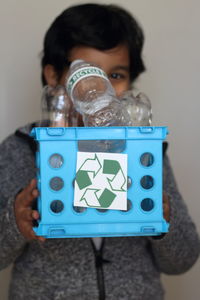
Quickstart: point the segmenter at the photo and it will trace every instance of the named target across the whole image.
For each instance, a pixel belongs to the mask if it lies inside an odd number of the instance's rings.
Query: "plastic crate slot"
[[[126,140],[122,139],[118,139],[116,140],[112,139],[108,140],[102,139],[96,139],[92,140],[79,140],[78,143],[78,151],[83,152],[97,152],[116,153],[120,153],[126,150]]]
[[[132,205],[132,201],[129,199],[127,199],[127,210],[121,210],[121,212],[125,213],[129,212],[132,208],[133,206]]]
[[[141,201],[141,206],[142,210],[146,212],[150,212],[154,207],[154,201],[150,198],[146,198]]]
[[[96,209],[98,212],[102,213],[106,213],[110,210],[106,209]]]
[[[146,126],[142,127],[139,127],[139,131],[142,133],[148,133],[146,134],[153,133],[154,133],[155,127],[149,127],[151,126],[145,127]]]
[[[56,237],[65,236],[66,234],[66,232],[64,228],[50,228],[49,231],[49,236],[52,237]]]
[[[47,130],[47,134],[50,136],[60,136],[64,135],[65,131],[64,128],[46,128]]]
[[[50,208],[53,213],[57,214],[62,212],[64,208],[64,205],[62,201],[60,200],[53,200],[50,205]]]
[[[151,153],[147,152],[145,153],[143,153],[140,158],[140,163],[141,161],[142,166],[149,167],[153,165],[154,161],[154,157]]]
[[[154,185],[154,180],[152,176],[146,175],[142,177],[140,183],[142,187],[146,190],[147,190],[151,189]]]
[[[55,191],[59,191],[63,188],[64,184],[64,182],[62,178],[60,177],[55,177],[51,178],[51,179],[49,183],[51,189]]]
[[[57,169],[61,167],[62,167],[63,163],[64,163],[64,159],[63,156],[57,153],[55,153],[51,155],[49,159],[49,163],[52,168]]]
[[[153,227],[149,227],[151,226],[147,227],[143,227],[141,228],[141,232],[148,233],[154,233],[155,232],[155,228]]]
[[[73,205],[73,209],[75,212],[80,214],[86,211],[88,209],[86,207],[74,206]]]

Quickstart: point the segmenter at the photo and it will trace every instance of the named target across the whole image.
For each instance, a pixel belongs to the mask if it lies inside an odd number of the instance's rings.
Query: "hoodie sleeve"
[[[23,249],[26,244],[26,240],[19,231],[16,222],[15,218],[14,205],[15,198],[18,192],[26,186],[31,179],[35,177],[34,170],[35,172],[34,163],[34,157],[28,145],[23,141],[16,137],[17,136],[12,135],[5,140],[0,146],[0,216],[0,270],[6,267],[10,264],[14,262],[16,258],[20,255]]]
[[[157,266],[160,271],[169,274],[179,274],[185,272],[190,269],[197,259],[199,255],[200,251],[200,242],[199,237],[194,224],[188,212],[188,210],[177,187],[173,173],[170,164],[169,160],[167,156],[165,156],[164,161],[164,191],[168,194],[170,201],[170,223],[169,232],[160,238],[150,238],[153,254]]]

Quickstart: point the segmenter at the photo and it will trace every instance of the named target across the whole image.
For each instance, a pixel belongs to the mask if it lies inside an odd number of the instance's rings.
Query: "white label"
[[[75,185],[74,202],[74,206],[88,207],[93,208],[104,209],[127,210],[127,154],[105,153],[77,152],[77,161],[76,176]]]
[[[84,67],[80,69],[79,69],[72,74],[69,78],[67,82],[67,90],[69,95],[71,96],[72,93],[75,86],[81,79],[91,76],[97,76],[105,79],[108,80],[108,78],[105,72],[99,68],[98,67],[94,67],[88,66],[90,67]]]

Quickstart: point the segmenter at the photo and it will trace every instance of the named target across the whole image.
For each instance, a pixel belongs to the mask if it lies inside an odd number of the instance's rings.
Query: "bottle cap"
[[[78,60],[74,60],[70,65],[70,69],[71,68],[80,63],[85,63],[85,61],[81,59],[76,59]]]

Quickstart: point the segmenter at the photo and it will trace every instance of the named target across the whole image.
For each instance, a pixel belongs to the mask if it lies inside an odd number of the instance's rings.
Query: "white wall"
[[[200,210],[199,192],[200,166],[199,114],[200,108],[199,94],[200,80],[200,41],[199,36],[200,20],[199,16],[200,4],[199,0],[170,0],[166,1],[162,0],[135,0],[113,1],[100,1],[101,2],[121,4],[135,15],[145,30],[146,40],[144,51],[144,57],[148,71],[138,80],[138,87],[148,95],[153,103],[154,117],[154,125],[168,125],[170,132],[169,138],[170,146],[169,151],[179,187],[182,192],[191,214],[200,232],[199,214]],[[20,1],[14,0],[1,1],[0,16],[0,34],[1,38],[0,53],[0,140],[15,130],[15,128],[25,123],[39,118],[39,107],[41,91],[39,54],[42,48],[42,38],[47,28],[57,14],[69,5],[87,1],[61,0],[57,1],[51,0]],[[200,300],[200,291],[198,279],[200,275],[200,260],[187,274],[179,276],[162,276],[167,291],[166,300],[173,300],[177,299],[186,300]],[[1,299],[6,300],[8,281],[10,271],[9,269],[0,273],[0,281]]]

